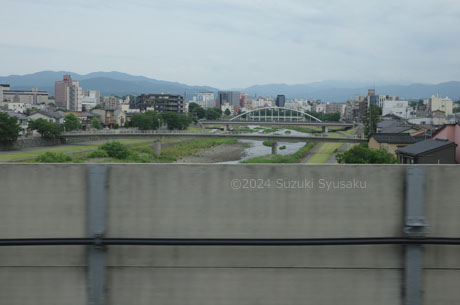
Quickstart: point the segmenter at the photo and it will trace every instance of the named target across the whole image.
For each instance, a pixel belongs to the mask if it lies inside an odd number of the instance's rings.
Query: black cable
[[[380,237],[375,238],[330,238],[308,239],[217,239],[196,239],[190,238],[186,239],[170,238],[57,238],[13,239],[0,239],[0,246],[55,246],[78,245],[95,245],[99,246],[103,245],[107,246],[111,245],[164,246],[316,246],[339,245],[388,245],[393,244],[400,245],[411,244],[452,245],[460,245],[460,238],[444,238],[440,237],[418,238],[399,237],[394,238]]]

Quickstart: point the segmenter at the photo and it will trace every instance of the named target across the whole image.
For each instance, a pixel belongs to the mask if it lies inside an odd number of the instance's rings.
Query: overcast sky
[[[451,80],[460,80],[460,0],[342,0],[313,1],[307,0],[211,0],[129,0],[123,1],[1,0],[0,75],[26,74],[44,70],[65,70],[83,74],[99,71],[117,71],[194,85],[208,85],[220,88],[234,88],[267,83],[306,83],[324,80],[339,80],[373,82],[386,81],[394,82],[403,81],[436,83]]]

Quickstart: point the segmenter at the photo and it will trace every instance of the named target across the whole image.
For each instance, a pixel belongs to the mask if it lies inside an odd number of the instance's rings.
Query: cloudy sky
[[[193,85],[209,85],[221,88],[234,88],[267,83],[306,83],[324,80],[415,82],[436,83],[451,80],[460,80],[460,0],[329,0],[325,1],[295,0],[149,0],[109,1],[1,0],[0,75],[25,74],[45,70],[65,70],[83,74],[98,71],[119,71],[163,80],[176,81]]]

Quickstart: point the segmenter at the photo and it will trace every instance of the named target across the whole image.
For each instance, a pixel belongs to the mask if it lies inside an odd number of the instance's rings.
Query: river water
[[[263,146],[263,141],[253,140],[239,140],[240,143],[248,144],[250,146],[244,149],[244,157],[239,160],[223,162],[218,164],[236,164],[242,161],[257,157],[271,154],[271,147]],[[290,143],[292,142],[278,142],[278,146],[277,153],[281,155],[285,155],[292,154],[296,152],[305,145],[306,142]],[[287,131],[289,131],[291,135],[313,135],[292,130],[280,129],[275,132],[277,134],[286,134]],[[261,126],[247,126],[252,129],[259,128]],[[273,133],[263,133],[263,131],[259,129],[259,133],[268,135]],[[287,149],[281,150],[278,148],[284,145]]]

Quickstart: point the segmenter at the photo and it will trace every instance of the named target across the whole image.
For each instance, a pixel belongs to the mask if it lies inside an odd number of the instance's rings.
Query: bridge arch
[[[253,113],[259,112],[265,110],[265,111],[270,110],[272,110],[272,114],[271,117],[273,120],[273,111],[277,109],[278,113],[277,117],[278,119],[284,117],[279,115],[279,110],[289,111],[294,112],[300,114],[303,118],[303,116],[307,116],[317,121],[318,122],[322,122],[322,121],[315,117],[305,112],[300,111],[295,109],[292,109],[284,107],[275,107],[271,106],[273,107],[267,107],[259,108],[242,113],[230,119],[230,121],[234,121],[242,117],[247,116]]]

